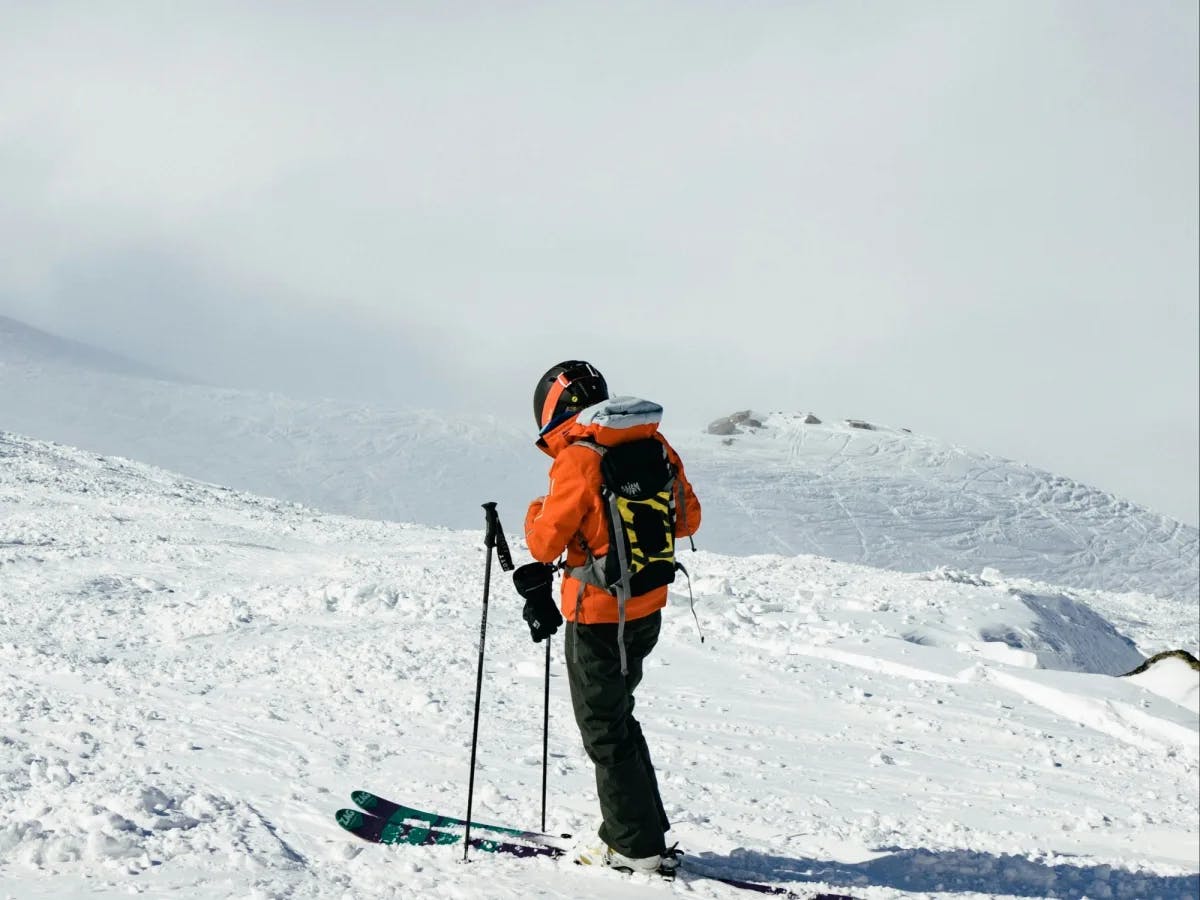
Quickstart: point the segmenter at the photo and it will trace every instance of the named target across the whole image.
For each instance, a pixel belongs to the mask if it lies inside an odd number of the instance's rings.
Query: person
[[[611,398],[603,375],[586,361],[568,360],[550,368],[538,382],[534,397],[534,411],[539,430],[537,446],[552,458],[549,493],[532,501],[526,514],[525,537],[531,556],[546,565],[566,554],[559,607],[566,620],[565,655],[573,711],[587,754],[593,763],[602,822],[598,831],[602,846],[580,850],[576,862],[642,872],[670,872],[678,857],[666,848],[665,833],[670,829],[647,744],[634,712],[634,692],[643,677],[643,662],[656,645],[669,589],[664,584],[618,603],[618,597],[586,579],[585,566],[608,551],[609,531],[600,493],[601,463],[606,449],[649,437],[660,442],[675,475],[673,505],[674,537],[689,537],[700,527],[701,509],[678,454],[658,431],[663,407],[634,397]],[[557,609],[528,609],[525,613],[535,640],[552,633],[562,620]],[[546,603],[552,603],[548,580],[553,568],[542,566]]]

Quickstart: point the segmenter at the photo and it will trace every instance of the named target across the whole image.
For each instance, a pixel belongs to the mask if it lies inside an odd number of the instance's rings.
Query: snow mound
[[[1169,651],[1154,656],[1145,664],[1129,674],[1129,680],[1158,695],[1165,697],[1200,715],[1200,667],[1197,663],[1196,657],[1185,651]]]
[[[1064,594],[1040,594],[1012,590],[1013,594],[1031,614],[1031,619],[1019,625],[1008,623],[987,626],[981,635],[985,641],[1002,643],[1009,649],[1033,654],[1039,667],[1113,675],[1119,675],[1142,662],[1143,658],[1132,641],[1118,632],[1114,626],[1086,605]]]

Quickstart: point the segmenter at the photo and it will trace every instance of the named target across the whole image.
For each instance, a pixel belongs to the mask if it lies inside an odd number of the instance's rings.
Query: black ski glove
[[[515,588],[526,601],[523,610],[523,618],[529,626],[532,639],[535,643],[548,638],[556,632],[563,621],[561,614],[554,602],[552,590],[554,567],[548,563],[532,562],[517,568],[513,573],[513,580]]]

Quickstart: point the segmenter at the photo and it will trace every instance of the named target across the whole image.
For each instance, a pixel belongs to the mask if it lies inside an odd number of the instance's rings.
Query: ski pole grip
[[[510,551],[499,520],[495,502],[487,502],[482,505],[486,514],[486,525],[485,544],[489,549],[495,548],[503,572],[512,571],[514,567]]]
[[[483,503],[482,507],[485,511],[486,524],[485,539],[485,546],[493,549],[496,545],[496,538],[500,527],[499,522],[496,502],[491,501]]]

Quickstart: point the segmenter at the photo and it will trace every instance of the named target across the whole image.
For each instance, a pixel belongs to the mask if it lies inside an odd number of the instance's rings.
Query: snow
[[[989,566],[1003,578],[1024,579],[1060,587],[1146,595],[1142,602],[1200,600],[1200,531],[1112,495],[1035,468],[878,423],[869,430],[793,413],[760,414],[763,427],[725,436],[700,433],[673,424],[668,402],[665,432],[680,450],[706,510],[700,547],[723,554],[813,554],[848,562],[918,574],[941,568],[976,576]],[[531,431],[496,417],[458,417],[430,410],[389,410],[331,400],[316,401],[173,381],[0,317],[0,424],[11,431],[152,463],[188,476],[359,517],[473,529],[481,501],[492,499],[514,520],[531,497],[545,491],[546,458],[533,448]],[[514,398],[513,408],[526,415],[526,398]]]
[[[734,897],[741,893],[712,882],[653,883],[559,863],[484,857],[464,866],[454,848],[368,847],[341,832],[332,815],[358,787],[456,816],[464,813],[484,560],[482,509],[469,531],[351,518],[194,480],[147,466],[0,431],[0,897],[149,896],[296,898]],[[678,841],[706,867],[804,890],[835,886],[869,900],[903,897],[1200,897],[1200,737],[1194,683],[1166,659],[1139,677],[1113,678],[1158,649],[1198,647],[1196,602],[1027,580],[998,567],[966,569],[947,561],[911,574],[814,555],[730,555],[704,550],[688,558],[705,642],[698,639],[683,592],[666,608],[663,639],[649,661],[638,705]],[[496,572],[492,583],[475,804],[476,816],[533,828],[540,818],[542,647],[530,644],[510,581]],[[597,825],[592,774],[572,724],[558,637],[551,680],[549,829],[588,836]],[[1132,580],[1143,584],[1165,564],[1118,528],[1104,537]],[[524,559],[516,507],[500,507],[518,563]]]
[[[1131,676],[1130,680],[1148,690],[1172,700],[1195,713],[1200,714],[1200,673],[1181,660],[1168,658],[1158,661],[1147,671]]]
[[[803,414],[776,413],[764,416],[763,427],[731,438],[702,434],[673,437],[695,480],[703,484],[706,506],[720,509],[721,550],[733,553],[769,552],[817,554],[844,561],[912,572],[944,567],[978,574],[983,568],[1057,585],[1195,599],[1200,595],[1200,532],[1104,492],[1031,467],[876,423],[870,431],[842,424],[807,424]]]

